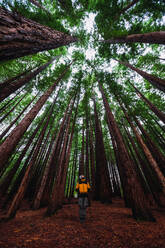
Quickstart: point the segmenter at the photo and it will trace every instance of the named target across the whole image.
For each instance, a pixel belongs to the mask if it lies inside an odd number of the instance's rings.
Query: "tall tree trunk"
[[[82,175],[86,174],[83,172],[85,172],[84,165],[84,142],[85,144],[84,137],[84,131],[85,133],[84,128],[84,122],[83,120],[82,133],[82,144],[80,157],[79,166],[79,176]]]
[[[153,177],[152,173],[147,163],[145,162],[140,153],[139,153],[134,141],[130,134],[127,130],[125,127],[125,130],[128,136],[128,140],[129,139],[134,150],[136,155],[136,158],[140,167],[143,172],[144,176],[150,190],[155,201],[158,205],[160,207],[162,207],[162,202],[160,201],[159,194],[160,190],[161,192],[161,187],[160,183],[156,180],[154,180],[158,178]]]
[[[147,103],[148,107],[152,110],[159,119],[165,124],[165,114],[158,109],[157,108],[157,107],[148,100],[132,83],[130,83],[133,87],[135,90],[138,96],[146,103]]]
[[[164,156],[156,145],[150,137],[146,130],[143,127],[137,119],[135,116],[134,118],[137,125],[141,131],[145,138],[145,140],[150,151],[159,166],[159,167],[163,173],[165,177],[165,156]]]
[[[4,100],[4,99],[10,95],[18,89],[27,83],[32,79],[36,77],[36,76],[46,68],[53,62],[55,58],[51,59],[50,61],[36,69],[34,71],[27,74],[23,77],[19,79],[18,80],[13,82],[13,83],[8,85],[1,90],[0,93],[0,102]]]
[[[141,136],[136,129],[132,122],[131,122],[129,117],[127,113],[126,112],[126,111],[120,102],[120,101],[118,98],[121,107],[124,113],[126,118],[132,129],[135,135],[143,150],[150,164],[156,173],[156,174],[160,181],[162,186],[162,190],[164,193],[165,195],[165,178],[158,166],[157,163],[153,157],[151,153],[146,145],[143,140]]]
[[[29,126],[40,110],[46,101],[52,93],[54,90],[57,84],[63,77],[65,75],[69,68],[69,65],[55,82],[40,98],[35,105],[27,114],[14,130],[11,133],[3,143],[1,144],[0,149],[0,167],[2,168],[7,161],[10,156],[23,135],[26,131]]]
[[[109,126],[110,124],[116,141],[117,147],[120,152],[119,154],[122,165],[124,168],[123,172],[127,181],[127,184],[125,190],[126,194],[128,194],[130,201],[132,211],[134,219],[141,219],[150,221],[154,221],[155,220],[149,208],[148,203],[145,197],[143,190],[135,172],[132,165],[132,161],[131,161],[123,141],[122,136],[116,122],[114,117],[110,109],[110,107],[107,100],[102,87],[99,83],[99,88],[101,92],[106,112],[107,117],[109,120]]]
[[[26,145],[18,158],[9,172],[4,176],[4,180],[2,181],[0,185],[1,189],[2,190],[4,191],[2,192],[6,192],[7,188],[9,185],[11,181],[18,169],[22,161],[22,160],[24,157],[31,144],[37,133],[41,127],[42,124],[46,116],[47,112],[45,114],[33,132],[28,141]]]
[[[62,151],[60,157],[59,164],[58,162],[58,167],[56,175],[55,182],[53,186],[52,195],[51,195],[48,207],[46,214],[49,216],[53,214],[57,209],[61,208],[62,198],[60,197],[61,193],[62,195],[61,188],[63,188],[61,184],[62,179],[63,175],[64,177],[63,172],[65,164],[66,152],[68,139],[69,133],[70,124],[71,118],[71,114],[73,109],[74,101],[75,103],[75,99],[74,97],[71,108],[68,115],[69,115],[66,121],[66,131],[63,143]]]
[[[89,127],[88,118],[88,114],[87,105],[86,108],[86,147],[85,160],[86,174],[86,178],[88,182],[90,178],[89,175]]]
[[[27,70],[22,73],[21,73],[14,77],[8,79],[1,83],[0,84],[0,90],[4,89],[6,86],[12,85],[12,83],[26,74],[31,70],[29,69]]]
[[[138,42],[141,43],[158,44],[164,44],[165,46],[165,31],[158,31],[154,32],[139,34],[134,34],[118,37],[113,37],[110,39],[101,41],[101,42],[113,44],[124,43],[134,43]]]
[[[49,113],[42,129],[38,142],[30,161],[27,167],[27,169],[23,178],[20,186],[17,193],[14,198],[10,206],[7,214],[8,218],[14,217],[19,206],[19,205],[23,198],[26,190],[28,186],[28,184],[32,174],[32,169],[33,169],[35,165],[35,161],[37,157],[39,151],[41,147],[42,142],[49,122],[50,120],[51,114],[52,116],[53,107],[51,107],[49,111]],[[54,105],[54,104],[55,103],[51,104]]]
[[[43,163],[38,161],[44,156],[44,148],[47,144],[47,139],[50,132],[48,129],[48,125],[51,124],[52,124],[52,120],[50,120],[54,110],[54,108],[58,94],[57,95],[54,99],[53,103],[52,103],[48,113],[47,118],[44,124],[44,126],[42,130],[43,135],[39,145],[39,149],[38,149],[36,157],[34,157],[33,166],[32,164],[33,168],[31,175],[31,180],[29,182],[28,192],[26,192],[26,196],[30,197],[31,198],[33,194],[34,191],[35,193],[35,189],[36,185],[39,181],[40,177],[37,173],[38,173],[39,170],[41,174],[41,168],[43,168]],[[47,130],[48,130],[48,132],[45,139],[44,138],[45,134]],[[35,178],[36,173],[37,175]]]
[[[59,206],[63,206],[62,205],[65,195],[65,187],[66,183],[67,171],[69,163],[71,151],[72,144],[74,133],[75,125],[77,116],[79,100],[79,98],[78,96],[77,104],[75,112],[73,121],[72,128],[69,141],[68,147],[67,149],[65,162],[63,167],[63,171],[61,175],[60,188],[60,190],[58,190],[62,193],[59,194],[59,198],[60,198],[58,201]]]
[[[7,107],[11,107],[9,106],[16,102],[17,98],[17,97],[20,93],[20,92],[24,90],[22,89],[18,91],[12,98],[5,102],[5,103],[0,109],[0,114],[4,111],[5,111],[9,108]]]
[[[29,2],[30,2],[36,6],[37,7],[43,10],[48,14],[50,15],[51,13],[42,5],[36,0],[29,0]]]
[[[164,92],[165,92],[165,80],[163,79],[161,79],[155,76],[145,72],[141,70],[136,68],[130,64],[126,62],[123,62],[119,60],[115,59],[117,61],[121,64],[122,64],[131,69],[134,71],[135,71],[145,79],[158,89]]]
[[[76,134],[73,134],[77,137],[75,139],[75,143],[74,147],[75,147],[74,151],[73,160],[73,170],[71,178],[71,183],[70,188],[68,196],[70,201],[71,199],[74,195],[75,185],[76,171],[76,167],[78,166],[75,166],[79,163],[77,163],[78,153],[78,133],[76,130]]]
[[[6,135],[11,128],[16,122],[23,114],[35,99],[36,98],[38,94],[28,103],[28,104],[20,113],[10,124],[2,133],[0,136],[0,140]]]
[[[124,12],[125,12],[133,6],[138,2],[140,1],[138,0],[132,0],[132,2],[130,2],[127,6],[120,10],[120,14],[124,14]]]
[[[95,123],[95,135],[96,147],[95,145],[96,151],[95,155],[96,157],[96,190],[97,194],[96,199],[101,201],[103,202],[107,202],[111,203],[112,201],[111,196],[112,198],[112,190],[110,182],[107,160],[105,150],[104,144],[102,131],[100,122],[98,116],[95,99],[93,99],[94,103]]]
[[[58,142],[60,137],[60,133],[61,134],[64,127],[64,125],[66,118],[69,105],[68,106],[65,113],[63,120],[60,126],[60,128],[56,137],[56,139],[53,147],[52,150],[51,154],[45,168],[42,179],[40,185],[40,187],[37,194],[36,195],[35,202],[34,200],[33,208],[35,209],[39,208],[41,200],[45,187],[48,177],[49,171],[50,171],[50,167],[51,165],[54,166],[52,163],[53,163],[54,156],[57,148]]]
[[[95,177],[95,161],[94,150],[93,135],[93,131],[91,121],[90,119],[90,126],[89,139],[90,145],[89,143],[90,149],[90,160],[91,174],[91,178],[92,184],[91,182],[92,190],[92,197],[94,200],[94,198],[96,194],[96,184],[95,180],[96,182]]]
[[[0,32],[0,61],[4,61],[17,58],[28,55],[38,53],[38,52],[57,48],[61,46],[67,45],[73,42],[77,41],[77,38],[71,36],[55,30],[19,15],[19,14],[15,12],[11,12],[6,9],[1,7],[0,10],[0,23],[1,27]]]
[[[19,101],[13,106],[12,109],[10,109],[10,111],[9,111],[0,119],[0,124],[6,117],[9,116],[9,115],[18,105],[28,93],[25,93],[25,94],[24,93],[22,97],[21,96],[19,97],[20,98]],[[20,97],[21,97],[21,98]]]

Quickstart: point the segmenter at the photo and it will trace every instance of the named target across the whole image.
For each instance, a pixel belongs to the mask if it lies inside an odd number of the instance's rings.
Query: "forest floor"
[[[153,213],[157,220],[157,222],[148,222],[136,221],[132,218],[130,209],[125,208],[123,201],[119,199],[115,199],[112,204],[102,204],[98,202],[92,202],[92,206],[87,209],[87,218],[85,223],[81,224],[78,217],[78,208],[77,204],[67,204],[54,215],[51,217],[44,217],[45,207],[36,211],[24,209],[19,210],[15,218],[7,222],[0,223],[0,248],[78,248],[147,248],[165,248],[165,211],[161,211],[153,210]]]

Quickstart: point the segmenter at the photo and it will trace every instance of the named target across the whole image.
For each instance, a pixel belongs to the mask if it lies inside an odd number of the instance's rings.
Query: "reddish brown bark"
[[[55,58],[51,59],[50,61],[36,69],[34,71],[27,74],[23,77],[15,81],[11,84],[6,85],[0,92],[0,102],[4,100],[7,97],[13,93],[18,89],[27,83],[32,79],[34,78],[41,72],[46,68],[53,62]]]
[[[149,149],[153,155],[153,156],[157,162],[160,168],[164,175],[165,175],[165,157],[162,152],[161,152],[157,146],[153,141],[147,132],[140,123],[135,116],[134,118],[137,125],[141,131],[145,138],[145,142],[147,145]]]
[[[41,127],[42,124],[46,116],[46,115],[43,116],[43,117],[32,134],[29,139],[26,145],[20,155],[15,163],[12,168],[4,178],[5,179],[1,182],[0,186],[2,191],[5,193],[11,181],[19,167],[21,163],[21,162],[30,146],[37,133]],[[46,114],[48,112],[44,113]],[[34,149],[33,147],[32,151]]]
[[[141,43],[158,44],[165,44],[165,31],[156,31],[158,32],[154,32],[139,34],[133,34],[125,36],[119,37],[115,37],[107,40],[101,41],[101,42],[113,44],[122,43],[134,43],[138,42]]]
[[[94,148],[93,133],[93,131],[91,122],[90,120],[90,124],[89,139],[90,154],[90,158],[91,174],[91,181],[92,191],[91,193],[93,200],[96,194],[96,189],[95,174],[95,163]]]
[[[86,145],[85,160],[86,174],[86,178],[88,182],[89,180],[89,130],[88,117],[88,113],[86,108]]]
[[[4,137],[11,128],[22,115],[27,109],[35,99],[36,98],[38,94],[29,102],[29,103],[20,113],[10,124],[2,133],[0,136],[0,140]]]
[[[0,124],[8,115],[9,117],[9,115],[18,105],[28,93],[26,93],[22,95],[22,98],[21,95],[18,99],[20,100],[5,114],[0,120]]]
[[[156,115],[161,120],[165,123],[165,114],[162,112],[153,104],[138,90],[132,83],[130,83],[133,87],[135,90],[138,96],[146,103],[147,103],[148,106]]]
[[[96,105],[95,99],[93,99],[94,103],[95,123],[95,140],[96,144],[95,146],[96,170],[96,194],[95,199],[103,202],[107,202],[111,203],[112,201],[111,196],[112,198],[112,190],[110,182],[107,160],[105,150],[104,144],[102,131],[101,126],[98,115]]]
[[[162,186],[162,190],[165,194],[165,178],[163,174],[158,166],[157,162],[156,162],[148,148],[145,143],[138,131],[137,132],[136,128],[131,121],[127,113],[126,112],[125,108],[123,107],[118,97],[118,100],[123,111],[127,120],[131,127],[137,139],[143,150],[145,155],[154,171],[155,171],[156,174],[159,179]]]
[[[6,80],[2,83],[0,83],[0,90],[4,89],[6,86],[12,85],[12,83],[16,80],[20,78],[30,71],[30,69],[28,70],[24,71],[26,72],[21,73],[14,77],[10,78]]]
[[[84,122],[83,120],[82,133],[82,143],[81,152],[79,164],[79,176],[82,175],[86,174],[83,172],[85,172],[84,163],[84,142],[85,144],[84,137],[84,131],[85,133],[84,126]]]
[[[149,206],[144,194],[143,190],[135,172],[132,165],[132,161],[131,161],[127,150],[124,144],[122,136],[112,113],[104,92],[102,87],[99,83],[99,88],[101,92],[106,112],[106,115],[109,120],[108,124],[111,125],[110,131],[111,129],[113,130],[113,134],[117,145],[117,147],[120,152],[119,154],[122,165],[124,168],[123,172],[126,179],[127,184],[125,186],[125,191],[129,198],[134,219],[142,219],[144,220],[153,221],[154,219],[151,212],[149,208]]]
[[[52,29],[46,26],[40,24],[24,17],[15,12],[13,13],[1,7],[0,10],[0,23],[1,27],[0,32],[0,51],[1,49],[0,56],[0,61],[3,61],[13,59],[43,51],[57,48],[61,46],[67,45],[78,40],[76,38],[58,31]]]
[[[29,0],[29,2],[31,2],[33,4],[37,7],[43,10],[50,15],[51,13],[42,5],[36,0]]]
[[[0,163],[1,169],[7,161],[10,156],[23,135],[26,131],[29,126],[40,110],[50,95],[51,95],[55,88],[57,84],[63,77],[68,70],[69,69],[69,65],[55,82],[39,99],[35,105],[26,115],[23,119],[18,125],[11,133],[3,143],[1,144],[0,149]]]
[[[65,180],[66,173],[66,165],[67,167],[66,160],[67,146],[69,134],[70,123],[71,119],[71,114],[73,109],[74,101],[75,103],[75,99],[74,97],[71,108],[69,112],[69,115],[66,121],[66,131],[63,143],[62,150],[60,157],[59,164],[58,162],[58,167],[55,180],[55,184],[53,186],[52,195],[51,195],[48,207],[46,214],[50,216],[51,215],[58,209],[61,208],[63,198],[61,198],[63,194],[64,186],[65,181],[62,180],[63,175]]]
[[[50,171],[50,166],[55,167],[55,162],[53,165],[54,156],[57,149],[57,148],[61,133],[62,133],[64,126],[64,122],[65,124],[68,109],[69,105],[68,105],[62,122],[54,143],[50,156],[45,168],[42,179],[40,185],[40,187],[35,199],[33,207],[35,209],[39,208],[41,200],[45,187],[48,177],[48,175]],[[53,181],[50,179],[49,177],[49,181]],[[51,173],[52,175],[55,173]],[[57,161],[57,158],[56,159]]]
[[[29,181],[32,175],[34,166],[35,166],[35,162],[38,154],[41,147],[42,142],[44,138],[45,132],[46,130],[52,114],[53,108],[51,108],[45,122],[43,127],[38,141],[35,149],[32,156],[30,161],[28,165],[27,164],[27,169],[21,183],[17,193],[14,198],[10,206],[7,214],[8,218],[14,217],[19,206],[19,205],[23,198],[26,190],[28,186]]]
[[[66,157],[63,169],[62,176],[61,174],[60,190],[61,194],[59,195],[60,197],[59,202],[59,206],[63,206],[62,205],[65,195],[65,189],[66,183],[67,171],[69,163],[71,151],[72,144],[74,133],[75,126],[77,115],[78,106],[79,102],[79,97],[78,99],[76,109],[74,116],[73,125],[72,123],[72,128],[69,141],[68,146],[66,153]]]
[[[133,139],[130,134],[125,127],[125,130],[128,136],[129,141],[130,141],[134,151],[135,151],[136,157],[137,160],[140,167],[143,172],[146,182],[156,203],[161,207],[162,205],[162,203],[159,197],[159,194],[161,190],[161,186],[159,182],[155,176],[156,175],[152,175],[152,172],[149,167],[146,161],[144,161],[144,160],[139,152]]]
[[[141,70],[136,68],[130,64],[126,62],[123,62],[119,60],[115,59],[117,61],[121,64],[122,64],[131,69],[134,71],[135,71],[145,79],[158,89],[164,92],[165,92],[165,80],[163,79],[161,79],[155,76],[145,72]]]

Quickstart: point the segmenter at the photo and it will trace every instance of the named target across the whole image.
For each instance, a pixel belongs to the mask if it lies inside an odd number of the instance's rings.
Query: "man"
[[[84,175],[82,175],[79,177],[79,181],[76,186],[76,190],[78,193],[78,197],[79,197],[78,201],[79,207],[79,213],[80,221],[81,223],[85,221],[86,215],[86,208],[89,206],[88,193],[90,190],[90,186],[86,179]]]

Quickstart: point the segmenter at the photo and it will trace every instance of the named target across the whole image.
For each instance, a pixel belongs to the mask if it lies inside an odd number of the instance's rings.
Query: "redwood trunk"
[[[35,99],[36,98],[38,94],[29,102],[29,103],[21,112],[10,124],[3,132],[0,136],[0,140],[6,135],[11,128],[22,115],[27,109]]]
[[[98,116],[95,99],[92,100],[94,100],[94,104],[95,122],[95,128],[96,152],[95,154],[96,158],[96,199],[101,201],[102,202],[107,202],[111,203],[112,201],[111,196],[112,198],[112,190],[110,182],[109,174],[108,169],[108,165],[105,151],[103,137],[101,126]]]
[[[155,32],[139,34],[133,34],[125,36],[120,37],[116,37],[106,40],[105,40],[101,42],[113,44],[122,43],[134,43],[138,42],[141,43],[158,44],[165,44],[165,31],[157,31]]]
[[[120,152],[119,154],[122,165],[124,168],[123,172],[125,177],[127,181],[127,184],[125,190],[126,193],[129,197],[132,210],[133,216],[136,219],[141,219],[150,221],[154,221],[155,220],[149,208],[148,203],[146,200],[143,190],[135,172],[132,165],[132,161],[131,161],[123,141],[123,139],[114,117],[110,109],[110,107],[107,100],[102,87],[99,83],[99,88],[101,92],[106,112],[107,117],[109,120],[109,126],[110,124],[116,141],[117,147]]]
[[[53,161],[55,153],[57,149],[59,139],[61,134],[64,127],[64,124],[65,122],[68,109],[68,106],[66,111],[62,122],[58,133],[56,137],[56,139],[50,156],[44,171],[40,186],[39,190],[36,196],[33,207],[35,208],[33,209],[35,209],[39,208],[41,200],[45,187],[47,181],[48,175],[50,171],[50,167],[51,165],[55,167],[55,165],[53,165]]]
[[[0,10],[0,23],[1,27],[0,32],[0,61],[4,61],[17,58],[28,55],[37,53],[43,51],[57,48],[71,43],[77,41],[77,38],[71,36],[55,30],[19,15],[19,14],[15,12],[11,12],[6,9],[1,7]]]
[[[35,105],[27,114],[14,130],[11,133],[3,143],[1,144],[0,149],[0,163],[1,169],[7,161],[10,156],[23,135],[26,131],[29,126],[40,110],[46,101],[52,93],[54,90],[57,84],[63,77],[66,73],[68,71],[69,67],[68,66],[65,70],[55,82],[40,98]]]
[[[53,62],[55,58],[51,59],[50,61],[36,69],[32,72],[29,73],[22,78],[18,79],[18,80],[13,82],[13,83],[6,86],[1,90],[0,95],[0,102],[4,100],[7,97],[13,93],[18,89],[27,83],[32,79],[34,78],[41,72],[46,68]]]
[[[153,85],[158,89],[164,92],[165,92],[165,80],[163,79],[161,79],[153,75],[147,73],[141,70],[134,67],[128,63],[120,61],[116,59],[114,60],[118,61],[121,65],[122,64],[131,69],[134,71],[135,71],[145,79]]]
[[[159,119],[162,120],[162,121],[165,125],[165,114],[158,109],[157,109],[155,105],[150,102],[138,89],[131,83],[130,84],[132,85],[136,92],[139,97],[142,98],[145,103],[147,103],[148,107],[152,110]]]

